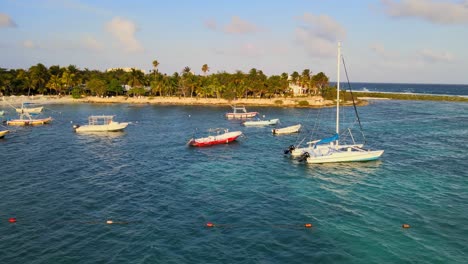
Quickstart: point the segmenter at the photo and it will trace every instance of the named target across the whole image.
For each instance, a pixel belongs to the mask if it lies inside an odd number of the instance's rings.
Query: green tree
[[[207,64],[205,64],[201,67],[203,68],[201,69],[205,76],[206,76],[206,74],[209,70],[209,68]]]
[[[98,96],[102,96],[106,93],[107,89],[107,84],[104,80],[95,78],[92,79],[86,83],[86,85],[90,90],[92,93]]]
[[[325,92],[325,90],[329,85],[329,78],[322,72],[320,72],[318,73],[312,77],[312,82],[314,87],[320,91],[320,94],[323,96]]]

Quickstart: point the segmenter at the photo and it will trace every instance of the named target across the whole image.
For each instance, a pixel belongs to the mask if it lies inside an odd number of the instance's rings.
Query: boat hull
[[[377,150],[375,151],[361,151],[357,152],[351,151],[347,151],[333,152],[333,153],[321,156],[319,155],[311,156],[306,159],[307,163],[312,164],[328,163],[345,162],[360,162],[371,161],[376,160],[380,158],[384,152],[383,150]]]
[[[0,139],[3,138],[5,138],[3,137],[11,131],[8,130],[2,130],[4,131],[0,131]]]
[[[315,149],[322,148],[328,149],[331,146],[327,145],[318,145],[316,146],[309,146],[301,148],[297,148],[291,151],[290,152],[291,156],[294,157],[298,157],[302,155],[306,152],[312,153]],[[363,146],[363,144],[356,144],[352,145],[340,145],[340,148],[344,148],[353,147],[362,148]]]
[[[281,128],[276,129],[272,129],[272,133],[276,135],[285,134],[298,133],[301,127],[300,123],[299,125],[297,125]]]
[[[279,121],[279,119],[271,119],[271,120],[253,121],[246,121],[242,124],[245,126],[261,126],[276,125]]]
[[[36,107],[34,108],[16,108],[16,112],[19,113],[30,113],[37,114],[42,112],[43,108],[44,107]]]
[[[235,132],[231,132],[225,133],[221,135],[211,136],[203,138],[194,139],[190,140],[188,144],[191,146],[196,147],[207,147],[220,144],[227,144],[231,142],[236,140],[238,137],[242,135],[242,131],[233,131]]]
[[[19,119],[9,120],[7,121],[7,125],[14,126],[33,126],[42,125],[50,123],[53,119],[50,117],[46,118],[40,119]]]
[[[79,133],[92,132],[115,132],[124,130],[128,125],[128,123],[127,123],[111,122],[113,123],[102,125],[86,125],[75,127],[75,132]]]
[[[249,112],[245,113],[227,113],[225,114],[226,118],[231,119],[241,119],[252,118],[259,114],[257,113],[259,112]]]

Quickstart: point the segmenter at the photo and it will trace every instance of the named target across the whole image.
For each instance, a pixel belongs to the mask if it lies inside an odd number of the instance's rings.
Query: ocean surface
[[[280,118],[281,127],[300,123],[305,126],[304,132],[297,135],[272,136],[270,128],[242,127],[239,122],[226,120],[224,116],[230,107],[130,105],[47,105],[44,113],[55,118],[52,124],[38,127],[11,128],[13,132],[0,141],[0,263],[468,263],[468,103],[388,100],[374,101],[359,109],[369,147],[386,150],[380,161],[321,165],[304,164],[283,155],[283,149],[309,135],[319,116],[333,116],[334,109],[309,109],[248,107],[252,111],[258,111],[267,118]],[[71,125],[85,123],[88,116],[94,114],[116,114],[116,120],[133,122],[123,133],[94,134],[75,134]],[[209,128],[217,127],[243,131],[246,135],[233,144],[202,148],[187,147],[186,143],[193,135],[204,136]],[[404,230],[401,224],[408,224],[412,227]],[[313,228],[304,228],[305,223],[311,223]],[[8,223],[13,216],[17,223]],[[215,227],[205,227],[210,221]],[[105,224],[110,219],[115,224]]]
[[[440,95],[459,96],[468,97],[468,84],[416,84],[394,83],[368,83],[356,82],[351,84],[352,91],[371,92],[403,93],[410,94],[417,94]],[[348,84],[343,82],[340,87],[344,88],[349,89]]]

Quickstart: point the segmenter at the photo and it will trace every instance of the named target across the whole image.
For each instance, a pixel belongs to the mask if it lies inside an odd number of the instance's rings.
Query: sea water
[[[468,140],[468,103],[457,103],[390,100],[376,101],[358,109],[369,147],[386,150],[380,160],[372,162],[317,165],[301,163],[283,155],[283,150],[309,136],[319,116],[333,116],[333,108],[315,109],[248,107],[252,111],[258,111],[267,118],[279,118],[282,126],[303,123],[304,131],[297,135],[273,136],[270,127],[243,127],[239,121],[225,120],[224,113],[230,111],[229,107],[130,105],[49,105],[45,113],[54,117],[53,124],[36,127],[9,127],[14,131],[0,142],[0,263],[468,263],[468,166],[466,149]],[[71,125],[86,123],[88,115],[113,114],[116,121],[132,122],[123,133],[81,134],[74,133]],[[188,147],[186,143],[191,137],[206,136],[208,129],[218,127],[241,131],[246,135],[233,144],[201,148]],[[403,229],[401,224],[409,224],[411,228]],[[7,222],[12,217],[16,218],[16,223]],[[313,224],[311,228],[304,228],[305,223]],[[215,227],[206,227],[209,221]]]

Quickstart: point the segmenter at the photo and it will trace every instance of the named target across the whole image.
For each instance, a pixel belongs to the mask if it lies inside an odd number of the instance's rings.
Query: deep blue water
[[[430,94],[435,95],[466,96],[468,96],[468,84],[461,84],[457,85],[453,84],[416,84],[394,83],[366,83],[354,82],[356,83],[351,83],[352,91],[378,92],[401,93]],[[348,89],[348,83],[342,83],[340,87]]]
[[[385,150],[382,160],[376,162],[323,165],[306,165],[282,156],[283,149],[307,134],[272,136],[269,128],[242,128],[238,122],[225,120],[223,115],[229,107],[98,105],[50,105],[46,112],[56,118],[50,126],[17,128],[0,143],[2,165],[0,175],[0,263],[468,263],[468,166],[466,149],[468,140],[468,103],[397,101],[375,101],[359,109],[369,144],[374,148]],[[134,122],[123,133],[100,135],[82,135],[73,133],[70,121],[81,123],[91,114],[115,114],[117,120]],[[246,136],[237,143],[206,148],[190,148],[185,145],[196,127],[200,131],[213,127],[224,127],[243,130]],[[306,109],[249,107],[271,118],[278,117],[284,126],[300,122],[309,130],[314,124],[318,111],[322,111],[323,116],[332,115],[333,109]],[[105,225],[107,219],[127,224]],[[17,217],[17,224],[8,223],[9,217]],[[411,229],[401,229],[403,223],[411,224]],[[208,221],[216,224],[213,228],[204,227]],[[314,228],[303,228],[304,223],[312,223]]]

